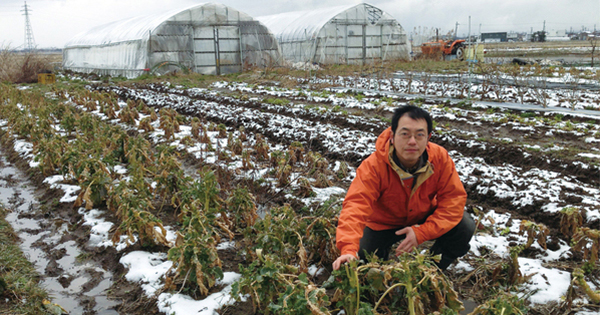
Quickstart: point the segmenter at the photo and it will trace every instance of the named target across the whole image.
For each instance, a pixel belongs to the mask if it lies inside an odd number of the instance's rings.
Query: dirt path
[[[0,202],[12,211],[5,218],[14,228],[22,242],[20,246],[24,253],[35,264],[36,270],[44,277],[40,285],[47,290],[53,301],[61,306],[71,314],[101,314],[105,315],[118,314],[113,308],[119,303],[107,297],[107,291],[112,285],[113,272],[103,268],[100,262],[90,258],[93,254],[80,248],[79,244],[86,239],[85,230],[78,223],[77,216],[69,216],[70,206],[58,202],[62,193],[55,190],[47,190],[34,184],[14,163],[16,159],[10,159],[0,150],[0,161],[3,166],[0,172]]]

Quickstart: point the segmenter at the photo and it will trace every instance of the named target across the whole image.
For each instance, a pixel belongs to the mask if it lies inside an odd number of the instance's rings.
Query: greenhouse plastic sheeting
[[[393,59],[409,59],[409,48],[406,33],[399,23],[390,15],[371,5],[363,3],[358,5],[348,6],[341,6],[317,10],[290,12],[256,18],[272,31],[278,41],[285,59],[294,62],[304,62],[336,64],[362,64],[370,62]]]
[[[67,43],[63,51],[63,65],[65,69],[88,73],[97,73],[102,75],[123,76],[130,78],[136,77],[146,72],[163,73],[174,71],[192,71],[205,74],[224,74],[238,72],[249,66],[264,67],[277,64],[281,58],[276,40],[265,26],[243,13],[221,4],[204,3],[155,15],[136,17],[99,26],[76,36]]]

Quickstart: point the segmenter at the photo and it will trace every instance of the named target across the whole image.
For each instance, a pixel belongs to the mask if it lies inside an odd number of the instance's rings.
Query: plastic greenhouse
[[[281,59],[278,44],[266,27],[246,14],[221,4],[205,3],[188,8],[176,10],[154,15],[136,17],[99,26],[76,36],[69,41],[63,50],[63,68],[78,72],[134,78],[146,72],[161,73],[178,70],[198,72],[204,74],[224,74],[240,72],[246,67],[253,66],[263,67],[272,65]]]
[[[358,5],[333,7],[311,11],[300,11],[257,17],[276,37],[282,50],[283,57],[288,61],[330,64],[363,64],[377,61],[395,59],[409,59],[409,47],[406,33],[399,23],[390,15],[378,8],[368,4],[364,3]]]

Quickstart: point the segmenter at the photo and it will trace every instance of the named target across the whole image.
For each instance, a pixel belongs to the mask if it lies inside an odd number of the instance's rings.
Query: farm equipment
[[[484,44],[468,45],[465,40],[448,40],[450,41],[439,40],[439,41],[423,43],[421,47],[423,57],[433,59],[441,58],[444,60],[450,60],[457,59],[463,61],[465,60],[470,61],[476,60],[477,61],[484,61]]]
[[[423,56],[434,57],[442,55],[444,59],[448,59],[446,56],[454,56],[449,59],[453,59],[464,60],[465,58],[465,40],[450,40],[448,41],[440,40],[433,42],[427,42],[422,44],[421,48]]]

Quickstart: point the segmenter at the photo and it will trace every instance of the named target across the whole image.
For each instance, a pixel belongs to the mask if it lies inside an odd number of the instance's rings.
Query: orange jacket
[[[444,148],[431,142],[427,143],[428,164],[418,171],[422,172],[413,188],[413,176],[390,164],[390,144],[391,128],[387,128],[378,138],[376,144],[376,151],[363,161],[356,171],[356,177],[351,184],[344,201],[338,224],[336,235],[336,245],[342,254],[357,254],[365,225],[374,230],[382,230],[412,226],[419,244],[428,240],[437,239],[458,224],[462,218],[467,195],[456,171],[454,163]]]

